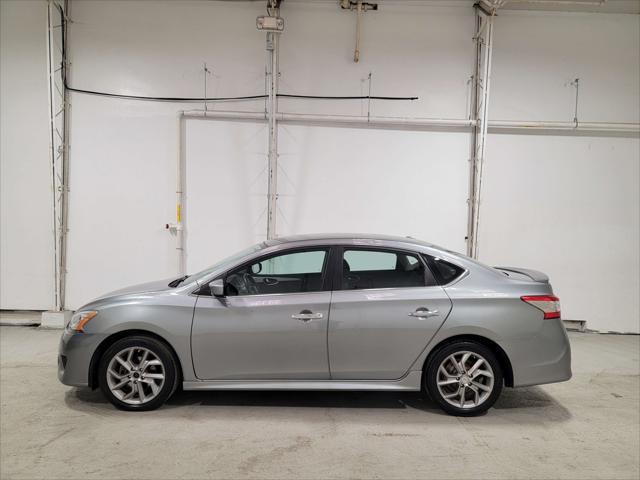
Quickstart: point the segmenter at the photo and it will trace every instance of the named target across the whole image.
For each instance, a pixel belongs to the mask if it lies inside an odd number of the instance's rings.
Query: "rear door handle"
[[[304,322],[308,322],[314,319],[322,319],[324,314],[320,313],[312,313],[311,311],[307,310],[303,310],[298,314],[294,314],[291,316],[293,319],[297,319],[302,321]]]
[[[436,316],[440,315],[438,310],[430,310],[426,308],[417,308],[416,311],[409,313],[409,316],[419,318],[427,318]]]

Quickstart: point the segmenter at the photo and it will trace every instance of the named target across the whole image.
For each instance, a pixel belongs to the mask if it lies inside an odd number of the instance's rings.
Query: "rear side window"
[[[425,255],[428,264],[439,284],[444,285],[451,283],[458,278],[464,273],[464,269],[458,266],[444,260],[438,257],[436,257]]]
[[[426,271],[423,262],[415,255],[407,253],[382,250],[350,249],[344,249],[342,264],[342,290],[385,288],[400,288],[425,286],[434,284],[430,272]]]
[[[383,251],[353,250],[346,250],[344,254],[344,258],[347,271],[353,272],[372,271],[392,271],[396,269],[396,265],[398,261],[397,254]]]

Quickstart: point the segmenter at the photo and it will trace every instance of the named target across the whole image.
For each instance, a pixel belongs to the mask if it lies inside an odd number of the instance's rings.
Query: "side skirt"
[[[183,390],[339,390],[362,391],[420,391],[422,371],[412,371],[400,380],[385,381],[381,380],[318,380],[314,381],[286,380],[261,380],[257,381],[245,380],[219,380],[187,381],[183,382]]]

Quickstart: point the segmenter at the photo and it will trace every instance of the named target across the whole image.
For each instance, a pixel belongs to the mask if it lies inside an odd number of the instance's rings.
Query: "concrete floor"
[[[418,394],[277,392],[181,392],[160,410],[139,414],[124,413],[113,408],[96,392],[65,387],[56,380],[56,351],[60,331],[23,327],[0,327],[0,479],[15,478],[321,478],[580,478],[638,479],[640,475],[640,389],[640,336],[572,334],[574,378],[566,383],[507,391],[486,416],[464,419],[447,416]]]

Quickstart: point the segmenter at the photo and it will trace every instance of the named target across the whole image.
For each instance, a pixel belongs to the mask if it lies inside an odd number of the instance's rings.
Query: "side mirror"
[[[210,282],[209,286],[212,296],[217,297],[224,297],[224,281],[221,279],[217,279]]]
[[[262,263],[258,263],[251,265],[251,270],[253,274],[257,274],[261,272],[262,270]]]

